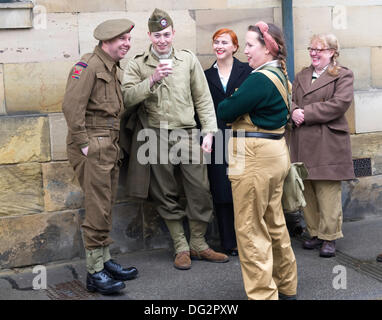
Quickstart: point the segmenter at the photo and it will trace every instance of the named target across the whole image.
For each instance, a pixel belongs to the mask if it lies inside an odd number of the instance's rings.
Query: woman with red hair
[[[231,96],[252,71],[252,68],[246,63],[241,62],[233,56],[239,49],[238,39],[234,31],[224,28],[215,32],[212,38],[213,42],[212,47],[217,59],[210,68],[205,71],[205,73],[216,111],[218,104],[227,97]],[[232,194],[230,181],[227,176],[227,163],[224,155],[226,150],[225,141],[225,129],[229,129],[224,121],[218,120],[218,126],[222,133],[219,137],[220,141],[215,140],[213,147],[215,151],[211,157],[211,163],[208,167],[208,171],[211,191],[213,198],[214,206],[219,228],[219,232],[222,246],[229,255],[238,255],[234,225],[234,218]]]

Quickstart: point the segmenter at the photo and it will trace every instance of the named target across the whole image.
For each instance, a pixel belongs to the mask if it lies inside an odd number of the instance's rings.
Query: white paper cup
[[[172,59],[160,59],[160,63],[162,64],[166,64],[169,68],[172,68]]]

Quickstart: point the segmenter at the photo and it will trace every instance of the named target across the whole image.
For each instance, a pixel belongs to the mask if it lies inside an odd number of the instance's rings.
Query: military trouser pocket
[[[106,136],[94,136],[90,138],[90,144],[88,157],[94,158],[100,165],[105,165],[114,164],[118,159],[118,148],[114,144],[110,136]]]

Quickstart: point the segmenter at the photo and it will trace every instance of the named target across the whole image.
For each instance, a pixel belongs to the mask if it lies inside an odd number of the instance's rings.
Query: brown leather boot
[[[229,260],[228,256],[222,253],[215,252],[213,249],[209,248],[206,249],[198,252],[192,249],[190,250],[191,258],[192,259],[206,260],[212,262],[221,263],[228,262]]]
[[[336,253],[336,249],[335,247],[336,241],[334,240],[332,241],[324,241],[320,250],[320,257],[334,257]]]
[[[191,264],[190,253],[189,251],[183,251],[176,254],[176,255],[174,263],[174,267],[180,270],[187,270],[191,268]]]
[[[324,241],[315,237],[310,238],[312,239],[306,240],[305,240],[303,244],[303,248],[305,249],[312,250],[310,249],[320,248],[322,245]]]

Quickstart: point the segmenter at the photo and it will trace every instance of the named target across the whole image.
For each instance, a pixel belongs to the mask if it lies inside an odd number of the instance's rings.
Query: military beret
[[[101,40],[103,41],[112,39],[122,34],[127,33],[128,33],[134,28],[135,24],[131,21],[128,19],[113,19],[111,20],[107,20],[98,25],[94,31],[94,36],[97,40]]]
[[[148,27],[150,32],[157,32],[165,29],[170,26],[173,26],[173,22],[171,18],[166,12],[156,8],[153,12],[149,19],[148,23]]]

